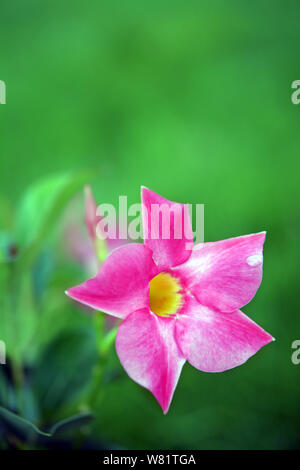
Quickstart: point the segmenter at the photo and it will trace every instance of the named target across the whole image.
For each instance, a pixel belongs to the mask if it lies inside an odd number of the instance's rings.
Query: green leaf
[[[9,410],[0,406],[0,417],[3,422],[4,420],[5,427],[9,430],[27,437],[30,441],[36,433],[50,438],[51,434],[42,431],[35,425],[31,422],[23,418]]]
[[[91,381],[93,368],[98,358],[96,334],[93,328],[79,328],[64,332],[45,349],[39,361],[36,365],[33,377],[33,384],[42,415],[49,419],[58,418],[66,407],[70,408],[80,399],[87,389]]]
[[[2,262],[10,260],[11,258],[10,248],[13,246],[13,240],[10,233],[9,232],[0,230],[0,262]]]
[[[10,350],[13,350],[13,346],[15,342],[14,335],[15,331],[14,326],[14,319],[11,313],[12,312],[11,291],[11,269],[12,263],[6,262],[0,262],[0,340],[4,341],[6,345],[6,350],[8,355]]]
[[[91,413],[81,413],[60,421],[53,425],[48,432],[46,432],[40,429],[32,422],[3,407],[0,407],[0,419],[7,430],[20,436],[27,441],[35,441],[40,436],[46,438],[50,438],[59,433],[74,432],[83,425],[89,423],[93,417]]]
[[[0,197],[0,230],[4,230],[11,229],[13,224],[13,209],[9,201],[1,194]]]
[[[17,211],[15,233],[17,243],[21,249],[20,261],[23,266],[31,265],[40,250],[41,246],[50,234],[63,210],[69,200],[87,181],[91,177],[87,171],[74,174],[66,174],[50,177],[39,182],[30,187],[23,198]]]
[[[31,278],[25,274],[21,276],[17,268],[17,263],[13,260],[12,262],[0,263],[0,339],[6,342],[7,355],[15,360],[19,363],[23,362],[25,352],[30,346],[33,335],[36,331],[39,320],[34,301],[31,283]]]
[[[16,396],[15,391],[7,377],[5,373],[4,372],[4,365],[3,365],[1,366],[0,367],[0,406],[15,409],[16,407]]]
[[[92,414],[88,412],[83,412],[60,421],[51,427],[50,432],[51,437],[55,435],[62,434],[66,434],[71,432],[73,433],[82,426],[90,423],[93,418]]]

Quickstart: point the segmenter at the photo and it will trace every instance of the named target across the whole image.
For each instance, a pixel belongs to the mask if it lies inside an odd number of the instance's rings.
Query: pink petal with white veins
[[[176,321],[176,338],[178,343],[185,358],[195,367],[200,370],[208,372],[221,372],[233,368],[242,364],[258,351],[263,346],[267,344],[273,340],[272,336],[264,330],[239,310],[229,313],[221,313],[201,305],[194,299],[187,315],[180,315]]]
[[[117,353],[124,368],[130,377],[140,385],[151,391],[159,403],[165,413],[167,413],[183,366],[185,361],[176,343],[174,336],[174,332],[175,318],[170,318],[158,317],[147,309],[144,309],[133,313],[124,320],[119,327],[117,335],[116,344]]]
[[[211,242],[195,245],[193,252],[187,263],[175,269],[185,280],[192,294],[196,297],[200,304],[225,312],[233,311],[247,304],[254,296],[261,282],[262,276],[262,267],[263,257],[262,252],[265,239],[265,232],[238,237],[215,242]]]
[[[117,249],[109,255],[102,265],[99,272],[96,277],[91,279],[76,287],[69,289],[66,293],[72,298],[95,309],[100,310],[117,317],[124,318],[132,312],[149,305],[149,282],[157,274],[157,268],[152,258],[152,251],[143,244],[130,244]]]
[[[176,266],[185,262],[190,257],[193,244],[193,236],[189,213],[187,204],[181,204],[170,201],[150,190],[142,186],[141,198],[142,196],[143,222],[144,240],[146,245],[152,249],[154,259],[160,267],[169,267]]]

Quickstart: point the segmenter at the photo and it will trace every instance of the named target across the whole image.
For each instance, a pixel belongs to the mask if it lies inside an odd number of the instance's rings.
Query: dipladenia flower
[[[114,238],[108,236],[105,238],[99,224],[101,220],[101,216],[97,214],[97,206],[91,187],[87,184],[84,189],[85,193],[85,224],[87,228],[89,234],[90,240],[93,244],[96,255],[100,263],[103,262],[106,257],[110,252],[119,247],[130,242],[130,239],[122,238],[120,236],[121,227],[117,224]],[[97,234],[97,231],[102,233],[101,239]]]
[[[86,184],[85,189],[85,222],[89,235],[91,241],[93,246],[96,257],[99,263],[102,263],[105,259],[107,255],[108,245],[107,241],[103,238],[97,237],[97,226],[101,220],[101,217],[97,215],[97,206],[90,186]]]
[[[199,370],[210,372],[221,372],[242,364],[274,338],[239,310],[253,298],[261,282],[262,276],[262,251],[265,238],[265,232],[192,246],[192,230],[186,205],[171,202],[146,188],[142,188],[144,244],[132,244],[121,247],[112,252],[103,264],[96,277],[66,292],[69,296],[93,308],[122,319],[117,333],[116,348],[120,360],[127,373],[133,380],[153,393],[165,413],[167,412],[183,366],[186,360]],[[172,208],[172,215],[169,219],[169,238],[164,237],[164,219],[151,217],[151,208],[167,207]],[[186,227],[180,240],[176,232],[178,227]]]
[[[85,269],[89,276],[94,274],[98,271],[101,264],[112,250],[129,242],[127,239],[120,239],[119,234],[119,228],[117,225],[116,238],[106,238],[97,236],[97,230],[100,230],[99,222],[101,221],[101,217],[97,213],[97,205],[91,187],[87,184],[84,189],[84,209],[85,231],[83,226],[80,222],[81,218],[79,212],[77,201],[74,201],[67,214],[67,220],[64,231],[65,248],[71,257],[80,263]]]

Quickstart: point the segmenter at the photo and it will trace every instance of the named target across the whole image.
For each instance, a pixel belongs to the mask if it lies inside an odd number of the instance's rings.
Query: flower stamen
[[[149,302],[150,308],[152,312],[159,316],[166,316],[175,315],[178,311],[182,305],[182,289],[178,279],[174,277],[170,274],[165,272],[162,272],[156,276],[150,281]]]

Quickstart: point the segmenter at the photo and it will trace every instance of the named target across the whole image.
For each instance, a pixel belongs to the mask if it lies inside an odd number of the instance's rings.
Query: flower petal
[[[116,344],[117,353],[124,368],[130,377],[140,385],[151,391],[166,414],[167,412],[183,366],[185,361],[175,341],[174,334],[175,319],[159,317],[152,313],[148,308],[134,312],[123,321],[119,327],[117,335]]]
[[[188,315],[179,315],[176,324],[176,338],[184,356],[193,366],[200,370],[208,372],[221,372],[233,368],[242,364],[258,351],[263,346],[267,344],[273,340],[272,336],[265,331],[243,313],[238,310],[231,313],[221,313],[201,305],[195,300],[192,304]]]
[[[157,268],[152,258],[152,251],[143,244],[131,244],[119,248],[112,252],[102,265],[97,276],[76,287],[69,289],[66,293],[72,298],[95,309],[100,310],[117,317],[124,318],[129,314],[134,311],[149,305],[149,281],[157,274]]]
[[[87,184],[84,189],[85,195],[85,223],[89,233],[90,239],[94,242],[97,236],[96,233],[96,228],[98,223],[101,219],[97,214],[97,207],[92,191],[91,187]]]
[[[254,296],[261,282],[262,276],[262,263],[263,259],[262,252],[263,246],[265,239],[265,232],[233,238],[215,242],[204,243],[195,246],[192,254],[188,262],[175,269],[186,281],[192,294],[196,297],[200,304],[225,312],[233,311],[247,304]]]
[[[176,266],[185,262],[190,257],[193,245],[193,236],[189,213],[187,204],[181,204],[170,201],[142,186],[142,193],[143,227],[145,244],[152,249],[154,259],[160,267],[169,267]]]

